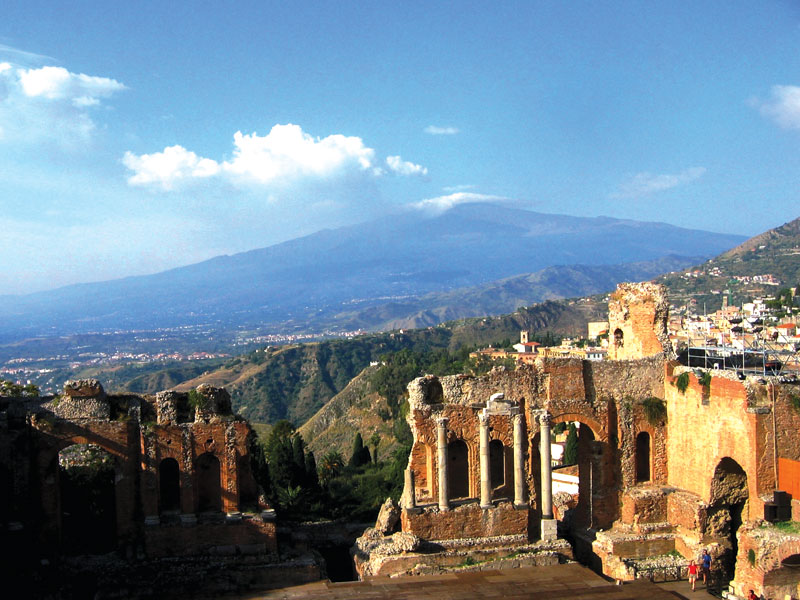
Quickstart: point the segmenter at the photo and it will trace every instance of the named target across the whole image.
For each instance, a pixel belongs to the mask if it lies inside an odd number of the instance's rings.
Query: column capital
[[[487,426],[489,422],[489,416],[487,413],[482,410],[478,413],[478,417],[479,423],[482,426]]]
[[[442,428],[446,427],[449,421],[449,418],[445,416],[439,416],[435,418],[437,426],[437,427]]]
[[[546,411],[542,411],[538,416],[537,419],[541,427],[542,426],[549,426],[552,420],[550,413]]]
[[[523,423],[523,416],[521,413],[517,413],[512,415],[511,419],[514,426],[517,426]]]

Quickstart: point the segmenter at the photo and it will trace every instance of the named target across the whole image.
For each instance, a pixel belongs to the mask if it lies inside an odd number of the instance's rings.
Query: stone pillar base
[[[181,523],[184,526],[193,526],[197,524],[197,518],[195,514],[189,513],[185,513],[180,515]]]
[[[557,539],[557,519],[541,519],[541,540],[546,541],[551,541]]]

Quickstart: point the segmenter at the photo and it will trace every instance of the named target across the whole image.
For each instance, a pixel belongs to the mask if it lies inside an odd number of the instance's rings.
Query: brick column
[[[479,448],[480,470],[480,507],[484,509],[492,507],[491,496],[492,486],[490,468],[489,435],[489,416],[481,411],[478,416],[479,420]]]
[[[524,422],[521,414],[517,414],[512,416],[513,428],[514,472],[514,505],[520,507],[526,505],[525,498],[524,447]]]
[[[444,511],[449,510],[448,475],[447,462],[448,458],[447,443],[447,429],[448,417],[440,417],[436,419],[437,425],[438,473],[439,495],[439,510]]]

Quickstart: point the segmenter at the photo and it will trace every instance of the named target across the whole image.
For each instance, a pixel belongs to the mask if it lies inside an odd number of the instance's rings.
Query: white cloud
[[[236,184],[253,184],[270,187],[285,186],[301,181],[322,181],[351,176],[374,177],[384,172],[376,163],[375,150],[366,146],[361,138],[337,134],[315,139],[296,124],[274,125],[267,135],[235,133],[232,158],[228,161],[218,162],[212,159],[200,157],[180,146],[174,146],[158,153],[137,155],[127,151],[122,161],[133,173],[127,181],[132,185],[146,185],[171,190],[179,183],[216,176]],[[398,157],[388,157],[386,163],[391,171],[401,175],[426,175],[426,168],[403,160]]]
[[[781,127],[787,129],[800,129],[800,87],[788,85],[774,85],[771,90],[771,99],[763,102],[753,101],[758,107],[762,115],[774,121]]]
[[[187,150],[179,145],[164,148],[164,151],[151,154],[135,155],[130,152],[126,152],[123,158],[123,164],[135,174],[128,179],[129,183],[133,185],[159,185],[164,189],[171,190],[177,182],[190,178],[203,178],[215,175],[220,172],[220,166],[216,161],[199,157],[193,152]]]
[[[388,156],[386,159],[386,163],[390,171],[400,175],[412,176],[426,176],[429,170],[425,167],[417,164],[402,160],[400,156]]]
[[[424,130],[424,132],[433,135],[455,135],[461,132],[458,128],[450,126],[442,126],[428,125]]]
[[[447,186],[443,187],[442,190],[449,193],[463,191],[471,189],[475,187],[473,184],[459,184],[461,185]]]
[[[459,204],[469,203],[501,201],[508,200],[508,198],[501,196],[483,194],[466,192],[459,192],[427,199],[408,205],[412,208],[435,214],[442,213]]]
[[[62,67],[49,66],[27,69],[19,67],[4,61],[0,66],[0,129],[4,132],[3,141],[11,141],[26,144],[42,141],[54,142],[66,146],[73,146],[86,141],[95,127],[88,109],[97,105],[117,92],[127,89],[122,83],[110,78],[73,73]]]
[[[19,81],[23,91],[28,97],[42,97],[52,100],[68,99],[72,101],[79,99],[94,101],[111,96],[115,92],[126,89],[122,83],[110,78],[71,73],[63,67],[46,66],[38,69],[22,69],[18,70]]]
[[[363,171],[370,170],[374,163],[374,150],[365,146],[361,138],[352,136],[334,135],[315,139],[295,124],[274,125],[267,136],[259,136],[255,133],[247,135],[237,132],[234,136],[234,151],[233,160],[222,164],[224,172],[234,177],[263,184],[300,177],[329,177],[347,170]]]
[[[617,191],[610,196],[614,198],[633,198],[648,195],[670,189],[693,182],[703,176],[707,172],[705,167],[691,167],[677,174],[655,174],[644,172],[633,175],[619,186]]]

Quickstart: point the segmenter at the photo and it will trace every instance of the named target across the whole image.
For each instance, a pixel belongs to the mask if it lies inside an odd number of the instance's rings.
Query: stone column
[[[447,441],[447,429],[448,417],[440,417],[436,419],[437,424],[438,474],[439,496],[439,510],[444,511],[449,510],[448,475],[447,460],[448,462]]]
[[[404,508],[408,509],[412,509],[416,507],[415,492],[415,486],[414,471],[408,467],[404,472]]]
[[[490,468],[489,433],[489,415],[482,412],[479,415],[479,437],[480,481],[480,507],[483,509],[492,508],[491,497],[492,486]]]
[[[541,493],[542,497],[541,501],[542,519],[553,519],[552,502],[552,478],[551,455],[551,436],[550,431],[551,417],[546,411],[539,415],[540,433],[541,478]]]
[[[542,512],[541,529],[541,538],[543,541],[548,540],[555,540],[557,537],[557,521],[553,518],[552,501],[552,478],[551,455],[551,443],[550,430],[551,418],[548,412],[544,412],[539,415],[540,432],[541,476],[541,508]]]
[[[524,424],[522,414],[517,414],[512,417],[513,425],[514,475],[514,502],[515,506],[524,506],[526,502],[524,490],[525,486],[524,463]]]

